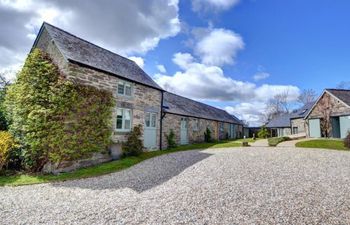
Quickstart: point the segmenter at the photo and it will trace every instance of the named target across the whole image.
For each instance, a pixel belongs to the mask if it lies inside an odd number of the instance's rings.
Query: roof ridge
[[[350,91],[350,89],[338,88],[327,88],[324,90],[330,90],[343,91]]]
[[[203,105],[208,106],[212,108],[226,112],[229,116],[230,115],[227,111],[216,107],[212,106],[211,105],[200,102],[187,97],[182,96],[178,94],[173,93],[168,91],[166,91],[167,93],[181,97],[195,102]]]
[[[44,27],[46,25],[53,27],[53,28],[61,31],[82,41],[92,45],[96,47],[105,51],[107,51],[111,53],[112,54],[116,55],[134,63],[137,65],[135,61],[132,60],[110,50],[93,43],[76,35],[69,32],[51,24],[45,21],[43,23]]]

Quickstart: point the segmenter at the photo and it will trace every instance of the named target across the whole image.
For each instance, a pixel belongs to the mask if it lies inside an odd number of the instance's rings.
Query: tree
[[[267,102],[266,107],[265,113],[262,117],[265,123],[280,115],[286,113],[288,113],[290,110],[289,102],[290,96],[288,91],[286,91],[284,92],[276,95],[271,99]]]
[[[323,137],[330,137],[331,135],[332,130],[331,115],[332,115],[334,106],[335,106],[330,96],[326,95],[319,101],[318,105],[320,106],[320,111],[322,115],[322,119],[320,120],[320,124],[321,130]]]
[[[311,89],[304,89],[301,93],[298,98],[298,102],[304,105],[306,105],[306,104],[314,102],[316,99],[317,94],[316,94],[315,90]]]
[[[6,73],[8,72],[1,72],[0,75],[0,130],[7,130],[8,126],[8,123],[5,117],[5,109],[3,103],[5,99],[6,91],[10,83],[6,78]]]
[[[28,56],[22,69],[18,75],[17,80],[7,90],[5,100],[6,114],[10,121],[9,130],[21,146],[21,151],[24,161],[25,168],[36,172],[41,170],[46,163],[53,163],[58,166],[61,162],[86,158],[90,158],[94,152],[105,152],[110,143],[110,137],[112,133],[111,124],[112,112],[114,105],[114,101],[112,93],[107,91],[101,90],[91,86],[86,86],[66,80],[58,67],[47,54],[38,49],[34,49]]]
[[[262,126],[258,133],[258,137],[261,138],[267,138],[268,136],[268,131],[266,127],[267,126]]]

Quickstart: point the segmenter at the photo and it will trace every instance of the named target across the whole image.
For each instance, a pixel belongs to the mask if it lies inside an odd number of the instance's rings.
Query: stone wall
[[[308,116],[308,119],[317,118],[322,118],[324,115],[324,109],[331,106],[331,116],[349,115],[350,113],[350,108],[326,92],[319,100]],[[324,105],[326,103],[330,104],[328,106]]]
[[[163,120],[162,141],[162,145],[163,149],[167,149],[167,141],[166,137],[170,132],[171,128],[175,134],[175,140],[178,145],[180,145],[180,136],[181,122],[181,118],[187,118],[188,122],[188,137],[189,143],[197,143],[204,142],[204,133],[207,127],[212,131],[211,136],[213,140],[218,140],[218,122],[216,121],[203,119],[197,119],[192,117],[181,116],[173,114],[166,113]],[[194,123],[198,120],[199,124],[198,130],[194,130]]]
[[[291,128],[293,129],[293,127],[297,127],[298,129],[298,133],[304,133],[305,131],[305,120],[302,118],[299,118],[295,119],[291,119]],[[293,132],[293,130],[291,131]]]
[[[159,138],[160,126],[161,98],[161,91],[139,84],[130,82],[133,87],[133,92],[132,96],[122,96],[117,94],[117,86],[119,81],[124,81],[123,79],[104,73],[85,67],[80,66],[76,64],[69,64],[69,71],[67,78],[74,81],[82,84],[89,85],[112,92],[114,97],[116,101],[116,106],[113,117],[113,129],[115,128],[116,120],[116,109],[120,107],[132,109],[133,118],[132,119],[132,125],[135,126],[139,124],[144,125],[145,112],[152,112],[157,113],[157,142],[159,147],[160,136]],[[127,139],[125,133],[114,131],[112,139],[115,144],[120,144]]]

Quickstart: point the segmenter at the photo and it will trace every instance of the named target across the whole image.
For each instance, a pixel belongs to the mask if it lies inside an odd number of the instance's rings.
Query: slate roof
[[[312,108],[315,103],[316,102],[311,102],[304,105],[304,106],[292,113],[291,118],[291,119],[304,118]]]
[[[165,112],[174,114],[194,117],[225,122],[239,124],[242,123],[224,110],[216,108],[212,106],[189,99],[169,92],[164,92],[164,98],[163,107]]]
[[[350,90],[344,89],[327,89],[325,90],[329,92],[338,98],[342,101],[349,106],[350,106]]]
[[[161,87],[156,84],[135,62],[110,51],[89,42],[54,26],[44,22],[41,29],[45,28],[57,46],[59,50],[67,60],[85,65],[111,74],[117,76],[139,83],[161,90]]]
[[[269,128],[281,128],[288,127],[292,126],[290,124],[291,114],[287,113],[285,114],[283,114],[273,119],[266,124],[266,127]]]

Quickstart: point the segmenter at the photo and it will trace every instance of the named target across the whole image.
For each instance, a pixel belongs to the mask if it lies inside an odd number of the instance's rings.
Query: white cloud
[[[226,111],[237,116],[242,120],[248,121],[249,122],[249,126],[260,126],[262,125],[261,120],[261,116],[264,112],[266,106],[264,102],[261,102],[256,101],[252,102],[243,102],[238,104],[234,106],[228,106],[224,108]]]
[[[132,56],[128,57],[128,58],[136,63],[139,67],[143,68],[144,66],[144,59],[141,57]]]
[[[158,67],[157,68],[159,72],[164,74],[165,73],[167,72],[165,66],[160,64],[156,66]]]
[[[197,12],[204,11],[202,10],[207,11],[211,9],[211,10],[218,11],[226,10],[234,6],[239,3],[239,0],[192,0],[192,9]]]
[[[244,43],[242,37],[232,31],[224,29],[213,29],[201,38],[195,47],[195,51],[196,55],[200,57],[203,63],[209,65],[215,65],[220,66],[226,64],[233,64],[238,51],[244,49]]]
[[[268,78],[269,76],[270,78],[270,74],[266,72],[259,72],[257,73],[253,76],[253,78],[256,82],[257,81],[263,80]]]
[[[193,63],[194,59],[192,55],[188,53],[175,53],[173,58],[172,61],[182,69],[186,70],[189,66]]]
[[[221,68],[217,66],[212,66],[200,63],[189,53],[175,53],[172,61],[182,69],[173,75],[155,74],[155,81],[166,90],[191,98],[199,100],[205,100],[220,101],[222,106],[222,104],[227,105],[226,110],[242,119],[248,121],[253,126],[261,125],[261,116],[265,109],[267,102],[277,94],[288,93],[289,97],[288,101],[292,102],[296,100],[300,91],[298,87],[290,85],[277,85],[265,84],[258,86],[253,83],[236,80],[225,74]]]
[[[275,96],[279,94],[283,94],[286,93],[288,94],[288,98],[287,100],[291,102],[294,101],[296,101],[300,93],[300,89],[298,87],[290,85],[275,85],[263,84],[263,85],[257,88],[256,89],[255,91],[256,99],[263,101],[266,101],[271,99]]]
[[[194,60],[193,56],[188,53],[176,53],[172,61],[179,66],[183,71],[176,72],[173,76],[161,75],[159,74],[155,76],[157,82],[166,89],[176,93],[197,99],[217,100],[226,101],[246,99],[254,96],[254,91],[255,85],[251,83],[239,81],[233,79],[224,75],[224,73],[222,69],[216,66],[210,66],[196,62]]]
[[[1,29],[0,38],[0,69],[18,63],[18,59],[14,59],[13,55],[22,55],[21,62],[29,51],[38,30],[43,21],[46,21],[62,28],[74,34],[113,51],[123,55],[132,55],[135,53],[144,53],[155,48],[158,44],[160,40],[175,36],[180,30],[180,26],[178,0],[168,0],[130,1],[117,1],[107,0],[93,1],[77,0],[73,1],[67,0],[54,0],[50,1],[38,0],[0,0],[0,25]]]
[[[299,93],[299,89],[297,87],[289,85],[272,85],[266,84],[257,87],[254,83],[246,82],[233,79],[225,74],[221,68],[217,66],[211,66],[197,62],[191,54],[187,53],[175,53],[172,61],[181,68],[181,71],[177,71],[173,76],[157,74],[155,77],[157,83],[167,90],[189,97],[197,99],[206,100],[229,101],[251,101],[256,100],[265,102],[274,97],[274,95],[283,93],[287,91],[291,97],[291,101],[296,99]]]

